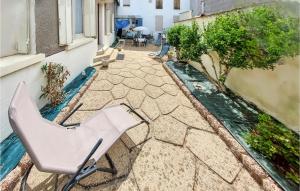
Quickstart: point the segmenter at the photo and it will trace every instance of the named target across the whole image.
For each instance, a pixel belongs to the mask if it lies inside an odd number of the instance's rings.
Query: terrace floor
[[[164,70],[161,63],[154,60],[148,56],[149,50],[140,48],[124,48],[125,58],[110,64],[107,69],[97,68],[99,75],[81,99],[84,105],[80,109],[68,122],[70,123],[82,121],[91,115],[97,110],[109,105],[124,102],[129,104],[150,121],[150,134],[145,124],[141,125],[130,130],[118,141],[112,147],[109,152],[118,170],[117,180],[98,186],[90,188],[90,190],[121,191],[160,191],[164,190],[173,191],[197,191],[236,190],[240,191],[247,190],[262,190],[259,186],[234,156],[226,145],[214,132],[210,126],[193,107],[191,103],[180,90],[172,79]],[[39,172],[34,166],[28,179],[28,190],[56,190],[67,180],[67,176]],[[96,173],[82,181],[72,190],[84,190],[84,185],[98,183],[112,178],[110,174]],[[147,138],[151,139],[129,152],[126,146],[130,147],[142,142]],[[105,166],[109,166],[103,157],[98,163]],[[14,190],[18,190],[18,185]]]

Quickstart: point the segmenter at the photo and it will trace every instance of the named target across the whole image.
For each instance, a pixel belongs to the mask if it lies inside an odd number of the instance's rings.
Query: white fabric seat
[[[126,108],[120,105],[109,107],[99,111],[92,117],[84,122],[77,128],[71,129],[61,126],[45,119],[40,114],[38,109],[30,97],[24,82],[21,82],[18,86],[9,108],[9,119],[14,132],[18,135],[27,151],[33,162],[40,171],[65,174],[75,174],[78,170],[97,142],[101,137],[103,140],[101,144],[91,158],[96,161],[105,154],[114,143],[126,130],[135,126],[141,123],[141,121],[137,120],[129,113],[128,113]]]

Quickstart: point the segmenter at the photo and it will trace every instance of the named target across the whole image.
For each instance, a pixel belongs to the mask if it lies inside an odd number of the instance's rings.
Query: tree
[[[191,26],[184,29],[181,34],[180,39],[181,55],[183,59],[189,60],[197,62],[201,65],[202,70],[208,79],[213,82],[219,85],[219,81],[211,77],[202,61],[201,56],[204,54],[208,54],[207,49],[207,47],[204,40],[203,33],[200,29],[198,24],[194,21]]]
[[[204,36],[205,41],[209,49],[217,52],[220,59],[220,65],[218,77],[219,82],[218,85],[220,90],[225,90],[225,81],[232,68],[251,69],[255,68],[272,69],[275,67],[275,63],[282,57],[287,56],[293,56],[299,53],[299,20],[289,17],[285,17],[281,15],[272,8],[268,7],[260,7],[248,12],[237,12],[229,13],[224,15],[218,16],[214,22],[208,24],[205,29]],[[215,73],[217,73],[215,68],[214,66]]]
[[[171,27],[167,32],[167,41],[171,46],[175,47],[176,51],[176,56],[178,60],[181,60],[180,49],[180,38],[181,32],[187,28],[187,26],[179,24]]]

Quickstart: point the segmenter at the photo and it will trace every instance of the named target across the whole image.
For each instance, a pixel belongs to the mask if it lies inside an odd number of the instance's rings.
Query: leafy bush
[[[187,27],[183,30],[182,31],[180,37],[180,42],[181,54],[182,58],[199,62],[202,62],[200,57],[201,57],[202,54],[206,52],[206,47],[204,43],[203,42],[203,37],[198,25],[196,22],[193,22],[192,25],[193,26]]]
[[[59,104],[65,98],[65,94],[63,90],[64,83],[67,79],[67,78],[70,74],[68,70],[66,70],[66,68],[60,64],[52,63],[47,64],[43,65],[41,69],[43,74],[46,79],[46,86],[42,86],[41,88],[42,94],[39,98],[45,98],[49,100],[51,104],[52,108],[53,107]]]
[[[261,153],[267,158],[273,161],[278,165],[280,169],[284,169],[286,172],[286,177],[298,184],[300,183],[299,171],[298,171],[300,167],[299,164],[300,150],[299,152],[300,144],[299,137],[293,132],[280,123],[275,121],[269,116],[265,114],[261,114],[258,119],[259,121],[254,130],[246,135],[246,139],[247,143],[251,145],[254,149]]]
[[[219,75],[219,80],[223,83],[220,85],[224,86],[227,77],[232,68],[250,69],[254,68],[273,69],[275,65],[274,65],[282,56],[293,56],[299,53],[299,20],[289,17],[285,17],[281,15],[274,9],[267,7],[260,7],[248,12],[234,12],[219,16],[218,16],[214,22],[208,24],[205,29],[204,36],[208,47],[218,53],[220,59],[221,69]]]
[[[172,46],[176,48],[176,56],[179,61],[181,59],[180,50],[180,38],[181,32],[187,28],[187,26],[183,25],[176,25],[172,26],[169,30],[168,28],[167,35],[167,42]]]

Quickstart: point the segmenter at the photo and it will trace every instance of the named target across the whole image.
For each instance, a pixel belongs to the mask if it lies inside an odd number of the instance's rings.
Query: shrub
[[[260,7],[248,12],[235,12],[219,16],[218,16],[214,22],[208,24],[205,29],[204,36],[207,44],[209,48],[217,52],[219,56],[221,69],[220,68],[219,79],[222,83],[221,85],[224,86],[228,75],[232,68],[251,69],[256,68],[269,69],[273,69],[275,65],[274,65],[282,56],[293,56],[299,53],[299,21],[293,18],[280,15],[276,10],[268,7]]]
[[[275,162],[275,163],[280,169],[284,169],[286,172],[286,177],[298,184],[300,183],[300,179],[298,171],[300,167],[299,164],[300,150],[299,152],[300,144],[299,137],[293,132],[280,123],[275,121],[269,116],[265,114],[261,114],[258,118],[258,123],[252,132],[248,133],[245,138],[248,144],[256,150],[261,153],[267,158]]]
[[[201,57],[202,54],[206,52],[206,47],[204,43],[203,42],[203,38],[202,33],[199,28],[198,24],[195,22],[194,22],[191,24],[193,25],[182,30],[180,37],[180,43],[181,54],[182,58],[199,62],[202,62],[200,57]]]
[[[52,63],[47,64],[43,65],[41,69],[43,74],[46,79],[46,86],[42,86],[41,88],[42,94],[39,98],[45,98],[49,100],[52,107],[56,106],[57,105],[63,101],[65,97],[65,94],[63,90],[64,83],[67,79],[67,78],[70,74],[68,70],[66,70],[66,68],[60,64]]]
[[[184,25],[175,25],[173,26],[169,29],[167,31],[167,41],[171,46],[175,47],[176,51],[176,56],[179,61],[181,59],[180,50],[180,36],[182,31],[188,27]]]

